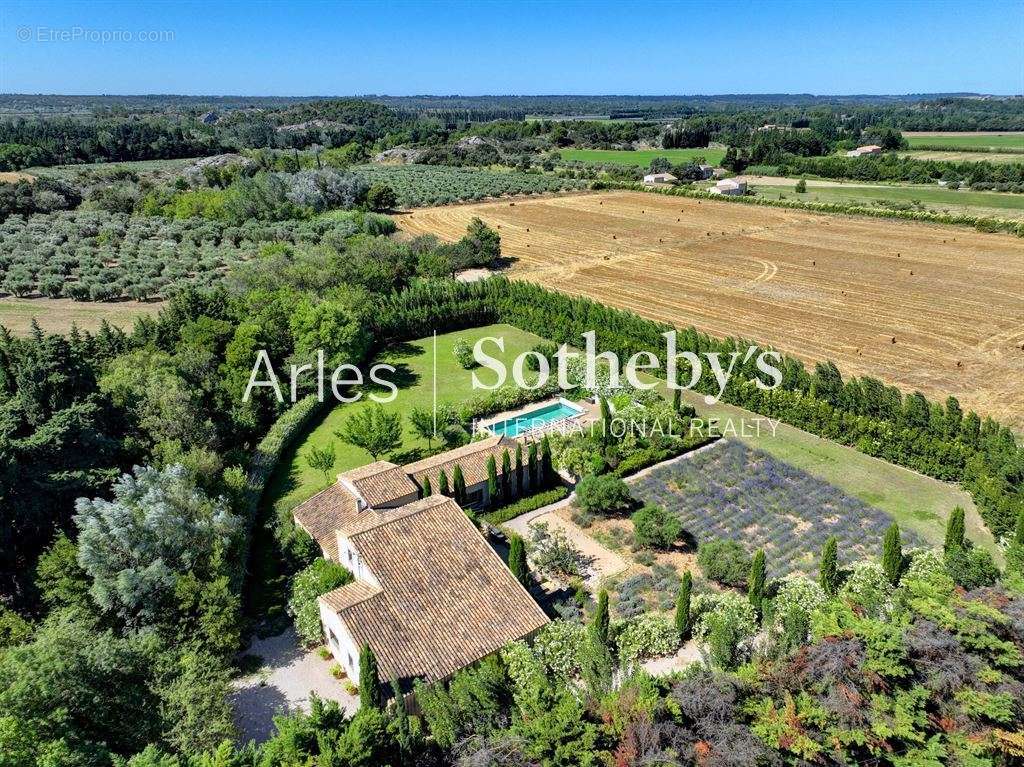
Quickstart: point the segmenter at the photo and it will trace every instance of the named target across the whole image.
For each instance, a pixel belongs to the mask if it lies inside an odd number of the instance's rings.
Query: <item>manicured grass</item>
[[[714,148],[688,148],[684,149],[624,150],[559,149],[563,161],[578,161],[601,164],[605,163],[631,165],[647,167],[652,159],[661,157],[669,159],[673,164],[686,162],[702,156],[709,165],[718,165],[724,157],[726,150]]]
[[[819,186],[809,185],[806,193],[798,194],[790,187],[767,185],[757,185],[752,188],[756,193],[769,199],[777,199],[780,193],[788,199],[816,202],[845,202],[865,204],[874,201],[909,202],[916,200],[929,209],[938,210],[980,209],[992,212],[996,215],[1016,217],[1024,215],[1024,195],[1017,194],[952,190],[935,186],[912,185],[898,186],[876,186],[845,184],[834,186]]]
[[[919,135],[905,136],[911,148],[920,147],[941,147],[955,150],[962,147],[999,149],[1006,148],[1024,150],[1024,134],[1016,133],[964,134],[942,132],[928,135]]]
[[[292,448],[284,454],[269,484],[263,501],[279,511],[289,509],[335,481],[335,474],[371,462],[372,458],[365,450],[341,441],[334,433],[350,415],[372,403],[365,397],[357,403],[338,405],[312,424],[307,435],[297,440]],[[542,341],[539,337],[507,325],[493,325],[437,336],[437,398],[439,403],[458,404],[488,392],[472,389],[472,372],[462,369],[454,359],[453,348],[457,340],[464,339],[471,345],[484,336],[502,337],[506,348],[503,354],[491,343],[484,348],[488,354],[504,361],[509,371],[516,356]],[[404,419],[413,408],[431,410],[433,401],[433,338],[425,338],[385,351],[378,361],[394,365],[398,372],[394,375],[384,372],[381,377],[403,382],[394,401],[383,406],[389,411],[402,413]],[[388,458],[399,464],[416,460],[427,447],[426,442],[415,435],[407,418],[403,423],[403,443],[398,453]],[[309,467],[305,457],[312,447],[323,448],[332,443],[336,448],[337,463],[328,476]],[[482,382],[492,383],[495,373],[482,368],[476,371]]]

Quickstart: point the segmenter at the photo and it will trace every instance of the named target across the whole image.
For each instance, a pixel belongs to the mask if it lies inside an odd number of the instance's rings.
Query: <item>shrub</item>
[[[499,508],[484,515],[483,519],[493,525],[500,525],[518,516],[564,499],[570,491],[564,486],[557,487],[522,499],[514,503]]]
[[[672,621],[659,613],[646,613],[615,627],[616,642],[622,662],[628,664],[640,661],[646,658],[668,655],[676,651],[680,643],[680,637]]]
[[[528,548],[534,569],[551,577],[574,577],[583,575],[587,562],[582,552],[571,543],[563,530],[559,528],[551,530],[548,524],[537,522],[529,525],[530,537]]]
[[[295,575],[292,581],[290,598],[288,604],[288,612],[293,617],[297,634],[305,645],[310,646],[320,643],[323,639],[318,602],[318,597],[353,580],[352,574],[345,568],[339,564],[319,557],[309,566]]]
[[[804,576],[793,574],[783,579],[776,595],[770,604],[771,620],[770,630],[773,638],[782,652],[787,652],[808,641],[812,613],[827,603],[827,595],[820,585]]]
[[[725,585],[740,587],[746,586],[752,560],[739,542],[729,539],[716,539],[699,545],[697,560],[703,574],[709,579]]]
[[[742,643],[754,636],[757,630],[757,618],[754,608],[746,598],[735,593],[727,592],[697,595],[692,602],[693,636],[699,641],[708,644],[713,663],[721,668],[728,669],[735,667],[742,656]]]
[[[970,546],[953,548],[945,554],[945,561],[946,569],[953,581],[967,590],[993,585],[999,577],[999,571],[990,554],[986,550]]]
[[[575,503],[582,511],[599,516],[610,516],[618,514],[627,510],[632,502],[628,486],[620,479],[606,475],[597,476],[589,475],[580,480],[576,487],[576,496]]]
[[[891,614],[894,606],[893,599],[893,587],[881,565],[870,561],[864,561],[853,564],[851,575],[840,590],[840,597],[854,605],[859,606],[870,618],[883,619]]]
[[[581,624],[563,620],[557,620],[551,622],[538,633],[534,643],[534,652],[549,671],[564,678],[574,675],[579,669],[580,658],[586,638],[586,629]]]
[[[647,504],[631,516],[634,527],[634,545],[638,548],[650,548],[662,550],[667,550],[677,541],[682,532],[682,526],[679,519],[659,505]]]
[[[368,207],[375,211],[384,211],[393,209],[397,203],[397,196],[392,188],[386,184],[382,183],[374,183],[369,189],[366,195],[366,202]]]

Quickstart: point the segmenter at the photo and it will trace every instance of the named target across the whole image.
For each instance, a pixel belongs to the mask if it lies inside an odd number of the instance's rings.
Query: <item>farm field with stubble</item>
[[[610,193],[423,209],[398,217],[400,228],[411,234],[429,233],[456,240],[473,217],[479,217],[501,233],[503,254],[516,260],[509,276],[632,310],[650,318],[696,328],[720,336],[740,336],[787,351],[810,363],[832,358],[846,374],[875,376],[908,391],[918,390],[939,402],[952,393],[966,406],[1024,430],[1024,240],[1007,234],[983,234],[959,227],[834,215],[632,192]]]

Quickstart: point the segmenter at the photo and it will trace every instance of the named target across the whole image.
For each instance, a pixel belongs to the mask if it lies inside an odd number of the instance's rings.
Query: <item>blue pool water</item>
[[[534,410],[528,411],[516,417],[488,425],[487,428],[492,434],[513,437],[552,422],[577,415],[583,411],[579,408],[562,402],[558,402]]]

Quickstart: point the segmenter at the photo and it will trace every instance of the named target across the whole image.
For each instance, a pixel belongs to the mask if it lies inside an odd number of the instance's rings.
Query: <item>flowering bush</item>
[[[692,635],[699,641],[707,641],[709,634],[715,625],[725,623],[735,628],[735,633],[742,639],[751,637],[757,632],[757,617],[754,609],[747,598],[735,592],[727,591],[718,593],[702,593],[693,597],[691,604],[691,620],[694,626]]]
[[[613,626],[620,657],[624,665],[648,658],[667,655],[675,652],[679,645],[679,634],[670,620],[662,615],[655,613],[646,613],[623,623],[617,623]]]
[[[778,593],[771,603],[770,608],[772,617],[770,630],[773,640],[780,643],[783,649],[789,649],[807,641],[810,636],[811,617],[814,612],[827,603],[827,596],[819,584],[802,575],[792,574],[785,577],[779,587]]]
[[[840,597],[862,608],[868,616],[877,619],[884,619],[891,614],[894,606],[893,597],[893,588],[880,565],[870,560],[854,563],[851,575],[840,590]]]
[[[904,580],[911,579],[924,581],[938,585],[948,583],[949,579],[946,566],[941,553],[934,549],[918,548],[910,550],[907,554],[910,563],[903,576]]]
[[[570,677],[579,670],[580,659],[586,638],[586,629],[579,623],[560,620],[556,620],[545,626],[538,634],[534,643],[534,651],[539,659],[550,672],[563,677]]]
[[[465,339],[457,341],[453,348],[453,354],[456,360],[463,369],[469,370],[476,366],[476,361],[471,346]]]

